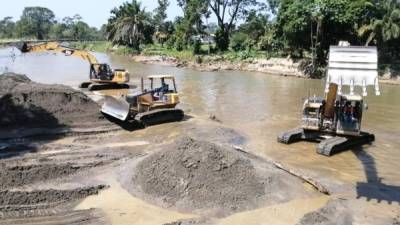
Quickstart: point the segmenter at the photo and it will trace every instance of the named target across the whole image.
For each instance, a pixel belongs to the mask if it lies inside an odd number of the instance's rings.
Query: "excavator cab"
[[[361,96],[357,95],[344,95],[340,97],[338,111],[338,117],[336,131],[337,134],[349,135],[356,136],[360,135],[363,106],[363,101]]]
[[[91,64],[90,67],[90,79],[108,80],[106,81],[113,80],[114,74],[109,65],[107,64]]]

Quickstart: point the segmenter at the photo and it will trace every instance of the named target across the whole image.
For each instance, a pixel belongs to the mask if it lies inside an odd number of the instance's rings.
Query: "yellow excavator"
[[[361,131],[361,126],[363,111],[367,108],[363,101],[363,96],[367,96],[367,86],[375,86],[375,95],[380,95],[378,79],[378,56],[376,47],[350,46],[345,42],[338,46],[330,46],[329,60],[325,90],[325,98],[313,97],[306,99],[303,105],[303,114],[301,128],[294,129],[283,133],[278,136],[278,142],[286,144],[289,144],[303,140],[315,142],[319,142],[317,149],[317,153],[327,156],[352,148],[373,142],[375,138],[373,134]],[[356,92],[361,90],[362,94]]]
[[[128,70],[123,69],[116,69],[112,70],[108,64],[103,63],[99,63],[95,56],[88,51],[83,50],[79,49],[70,48],[62,45],[58,42],[47,42],[32,44],[25,42],[16,45],[17,48],[23,53],[40,52],[51,51],[63,53],[66,56],[72,56],[81,58],[89,62],[90,66],[89,80],[88,82],[84,82],[79,85],[80,88],[88,88],[90,91],[106,89],[125,89],[129,88],[128,83],[130,78]]]
[[[143,78],[141,78],[141,89],[137,92],[128,94],[119,99],[111,96],[104,96],[105,100],[101,110],[105,114],[117,119],[121,122],[130,124],[134,123],[138,123],[144,126],[153,125],[161,123],[180,121],[184,118],[184,112],[176,107],[180,102],[176,84],[174,76],[170,75],[153,75],[147,77],[148,81],[146,84],[150,86],[145,88],[145,83]]]

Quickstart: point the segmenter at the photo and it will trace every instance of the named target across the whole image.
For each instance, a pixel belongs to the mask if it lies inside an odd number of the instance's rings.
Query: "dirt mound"
[[[22,191],[0,191],[0,203],[2,210],[12,209],[14,205],[15,206],[31,206],[47,204],[52,203],[59,203],[60,201],[64,202],[76,200],[84,198],[90,195],[98,194],[99,191],[107,187],[104,185],[99,185],[95,187],[80,188],[71,190],[56,190],[52,189],[46,190],[39,190],[30,192]]]
[[[108,187],[104,185],[96,185],[98,186],[85,187],[73,189],[63,190],[47,189],[49,190],[20,191],[0,191],[0,219],[10,218],[33,217],[31,216],[41,215],[41,216],[54,214],[58,212],[63,212],[70,211],[74,204],[88,196],[97,194],[104,189]]]
[[[33,82],[24,75],[14,74],[12,73],[0,75],[0,115],[0,126],[5,127],[44,127],[67,126],[93,126],[93,123],[104,121],[104,117],[100,114],[100,106],[83,93],[63,85],[53,85],[41,84]]]
[[[84,165],[75,165],[70,163],[62,164],[45,164],[41,164],[33,165],[14,166],[10,167],[4,165],[0,165],[0,189],[4,189],[12,187],[18,187],[23,185],[30,184],[37,182],[60,178],[77,173],[79,171],[92,168],[94,165],[90,164]]]
[[[30,211],[16,212],[12,213],[8,212],[5,216],[0,216],[1,219],[0,224],[27,225],[35,225],[39,224],[54,225],[68,224],[69,225],[94,225],[109,224],[103,212],[99,209],[78,210],[70,211],[63,211],[55,213],[53,208],[47,212],[42,210],[40,212]]]
[[[189,138],[183,138],[140,161],[134,171],[131,188],[137,187],[139,192],[161,204],[168,207],[175,207],[184,211],[210,211],[217,215],[222,215],[258,207],[262,203],[273,203],[286,201],[298,193],[305,193],[301,181],[265,162],[255,157],[228,147],[224,147],[205,141],[199,141]]]

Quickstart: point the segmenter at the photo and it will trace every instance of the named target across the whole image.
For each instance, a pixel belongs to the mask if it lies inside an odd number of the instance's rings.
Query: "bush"
[[[201,44],[200,40],[196,39],[195,41],[194,39],[193,48],[193,54],[196,55],[201,53]]]
[[[171,38],[170,36],[166,42],[166,45],[167,49],[172,49],[174,46],[176,41],[176,37],[175,36],[171,36]]]
[[[221,51],[224,51],[228,49],[229,45],[229,35],[225,33],[220,29],[218,29],[215,34],[215,36],[216,48]]]
[[[244,50],[246,49],[246,45],[248,37],[249,36],[243,33],[239,32],[237,33],[236,33],[232,36],[230,45],[233,50],[237,52],[240,51]]]
[[[177,51],[182,51],[184,49],[185,45],[184,41],[181,37],[177,37],[176,41],[175,42],[175,47]]]

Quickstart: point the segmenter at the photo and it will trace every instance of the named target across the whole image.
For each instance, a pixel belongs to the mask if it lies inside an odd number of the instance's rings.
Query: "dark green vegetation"
[[[59,21],[55,20],[55,14],[49,9],[41,7],[26,7],[24,10],[22,15],[18,21],[14,22],[11,17],[6,17],[0,20],[0,39],[36,39],[40,40],[47,39],[67,39],[90,40],[104,40],[104,36],[102,30],[99,31],[97,28],[91,27],[83,21],[81,15],[75,15],[72,17],[66,17]]]
[[[33,37],[40,38],[69,38],[83,40],[93,40],[108,39],[112,44],[101,44],[100,48],[112,49],[112,45],[119,45],[122,53],[153,52],[160,52],[171,56],[180,55],[189,55],[216,54],[233,55],[239,59],[258,57],[279,57],[306,58],[310,62],[305,66],[310,75],[317,76],[323,74],[320,68],[324,67],[328,50],[330,45],[337,45],[340,40],[348,41],[353,45],[375,45],[379,48],[381,66],[399,64],[400,58],[400,3],[396,0],[269,0],[265,1],[257,0],[178,0],[178,4],[184,15],[176,18],[172,21],[167,21],[166,11],[170,3],[169,0],[158,0],[158,7],[152,12],[146,11],[139,1],[133,0],[112,9],[108,23],[99,31],[90,27],[81,20],[80,16],[68,17],[59,22],[55,21],[53,12],[45,8],[35,7],[26,8],[20,20],[14,23],[9,16],[0,21],[0,38]]]
[[[159,0],[159,6],[152,15],[141,7],[140,2],[134,0],[113,10],[107,28],[109,38],[113,43],[130,46],[137,50],[149,48],[148,43],[159,42],[164,49],[164,42],[167,49],[179,51],[189,50],[196,54],[206,54],[221,53],[227,51],[240,52],[244,59],[265,51],[266,57],[276,56],[298,58],[309,58],[309,73],[316,76],[322,73],[318,68],[326,64],[326,57],[330,45],[337,45],[340,40],[348,41],[353,45],[377,45],[381,52],[380,63],[393,64],[400,59],[400,3],[395,0],[270,0],[266,1],[246,0],[179,0],[178,3],[183,12],[183,17],[178,17],[173,21],[165,21],[165,11],[169,3],[167,0]],[[213,36],[215,44],[202,43],[207,47],[202,47],[199,41],[201,37]],[[216,24],[208,23],[210,17],[218,19]]]

